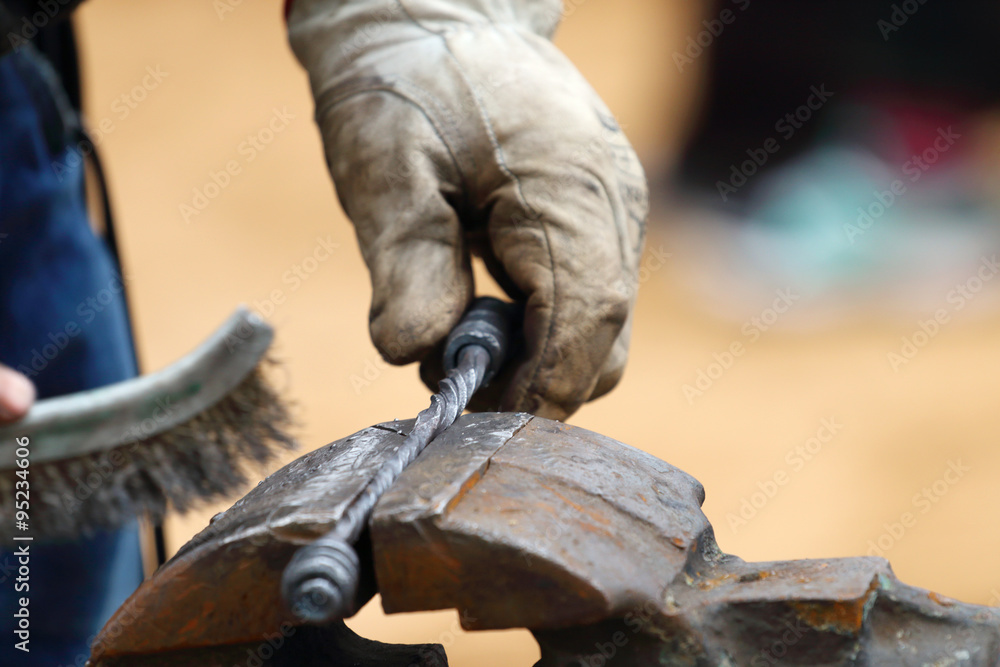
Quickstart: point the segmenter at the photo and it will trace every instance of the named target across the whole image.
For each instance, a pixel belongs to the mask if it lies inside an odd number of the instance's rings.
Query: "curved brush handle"
[[[265,355],[274,335],[273,329],[254,313],[241,306],[208,340],[186,356],[160,371],[98,388],[38,401],[22,420],[0,427],[0,470],[14,469],[15,436],[27,436],[42,446],[32,452],[32,464],[59,460],[112,449],[138,440],[136,433],[140,432],[144,442],[187,421],[222,400],[250,374]]]

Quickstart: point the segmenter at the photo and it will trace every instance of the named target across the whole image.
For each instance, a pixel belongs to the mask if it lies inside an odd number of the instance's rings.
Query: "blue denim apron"
[[[53,73],[35,52],[26,48],[0,59],[0,362],[25,372],[35,383],[41,398],[97,387],[134,376],[136,371],[123,294],[123,283],[104,242],[90,230],[84,199],[83,174],[75,118],[63,102]],[[89,654],[89,643],[104,622],[143,579],[137,530],[134,524],[119,531],[61,543],[31,543],[29,592],[15,592],[16,558],[0,549],[0,666],[82,666]],[[13,615],[17,598],[26,595],[30,598],[30,654],[15,649]],[[39,475],[32,475],[32,491],[42,484]],[[13,526],[0,527],[9,536]]]

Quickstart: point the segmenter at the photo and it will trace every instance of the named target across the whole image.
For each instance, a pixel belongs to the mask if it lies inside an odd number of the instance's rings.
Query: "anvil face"
[[[643,452],[586,430],[523,414],[476,414],[463,417],[428,446],[381,499],[359,548],[365,578],[357,602],[358,608],[378,590],[387,612],[456,608],[467,630],[529,627],[543,648],[539,667],[591,665],[1000,665],[1000,613],[993,609],[968,605],[900,584],[884,559],[870,557],[751,564],[720,552],[702,508],[704,489],[691,476]],[[107,665],[152,665],[183,656],[184,664],[215,664],[223,654],[279,636],[283,642],[263,664],[350,664],[380,666],[446,665],[441,648],[385,646],[356,637],[339,622],[323,628],[300,628],[280,598],[280,575],[295,549],[329,530],[407,431],[408,421],[376,426],[312,452],[274,473],[190,542],[122,607],[95,642],[94,661]]]

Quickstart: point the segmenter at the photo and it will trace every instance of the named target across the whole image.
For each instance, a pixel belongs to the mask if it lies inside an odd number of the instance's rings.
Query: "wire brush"
[[[36,538],[73,537],[119,526],[144,513],[158,523],[170,508],[183,512],[202,502],[225,498],[246,485],[249,465],[264,466],[281,449],[294,449],[295,443],[286,431],[293,425],[288,410],[266,380],[263,367],[271,363],[265,356],[274,331],[257,316],[241,308],[197,350],[159,372],[89,391],[39,401],[23,420],[0,427],[0,522],[18,535]],[[10,543],[11,530],[4,530],[0,538]]]

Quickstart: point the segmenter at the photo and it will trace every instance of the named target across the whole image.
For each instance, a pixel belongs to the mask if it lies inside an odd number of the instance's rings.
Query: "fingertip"
[[[565,421],[577,411],[581,404],[566,405],[561,403],[551,402],[540,396],[525,397],[525,399],[520,407],[514,407],[509,411],[516,412],[527,412],[536,416],[557,421]]]
[[[403,365],[422,360],[438,348],[460,318],[471,296],[471,287],[466,289],[444,290],[435,296],[411,292],[394,295],[382,301],[379,309],[373,312],[370,321],[370,333],[375,346],[386,361],[395,365]]]
[[[514,379],[506,388],[501,404],[502,410],[508,412],[525,412],[536,416],[559,421],[564,421],[578,410],[583,401],[583,397],[578,401],[570,401],[556,400],[555,392],[543,393],[523,385],[523,380]],[[527,367],[523,365],[514,376],[522,376]]]
[[[0,421],[12,421],[22,418],[29,410],[36,399],[36,391],[32,382],[24,375],[6,367],[0,367]]]
[[[629,347],[630,327],[627,323],[614,345],[599,375],[598,380],[587,401],[592,401],[608,393],[617,386],[623,377],[627,362]]]
[[[531,413],[537,416],[556,421],[565,421],[575,413],[579,407],[579,404],[569,409],[561,405],[551,404],[544,401],[540,403],[538,408]]]

